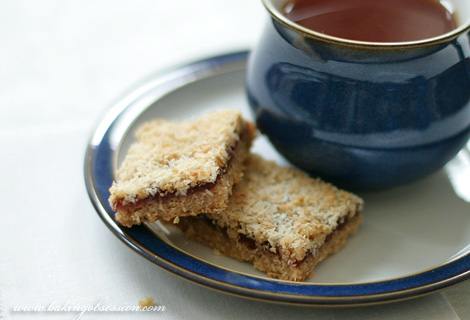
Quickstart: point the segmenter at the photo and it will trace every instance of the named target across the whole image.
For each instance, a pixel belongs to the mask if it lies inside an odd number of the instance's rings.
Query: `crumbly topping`
[[[362,209],[363,201],[358,196],[339,189],[319,179],[313,179],[303,172],[292,168],[280,167],[273,162],[267,161],[256,155],[251,155],[247,161],[244,179],[235,186],[227,208],[221,215],[207,214],[208,217],[220,226],[227,229],[227,234],[241,234],[253,239],[259,244],[268,243],[271,251],[280,253],[285,259],[292,261],[301,261],[309,251],[315,254],[325,241],[326,237],[335,230],[337,226],[348,218],[353,216]]]
[[[124,205],[135,203],[139,200],[154,196],[163,196],[168,194],[185,195],[189,189],[203,184],[215,182],[219,174],[224,170],[230,158],[230,148],[236,144],[240,137],[240,133],[245,125],[239,110],[220,110],[201,116],[193,121],[185,121],[181,122],[162,120],[154,120],[145,124],[136,131],[137,142],[131,146],[122,165],[117,173],[117,180],[110,189],[111,196],[109,200],[114,209],[119,201]]]

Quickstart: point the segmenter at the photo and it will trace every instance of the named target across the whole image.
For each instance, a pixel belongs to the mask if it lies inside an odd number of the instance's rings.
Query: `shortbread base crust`
[[[219,176],[215,182],[210,184],[207,188],[200,186],[189,192],[185,195],[172,195],[145,200],[139,205],[124,206],[120,207],[115,216],[116,220],[121,224],[128,227],[146,222],[154,222],[158,220],[171,220],[186,216],[193,216],[205,212],[218,213],[226,209],[233,186],[243,178],[243,172],[245,167],[243,163],[248,156],[252,140],[254,136],[254,129],[251,124],[247,123],[243,131],[240,135],[241,138],[235,147],[232,156],[224,173]]]
[[[264,272],[269,276],[283,280],[298,281],[304,281],[312,276],[313,272],[315,266],[329,255],[335,253],[345,244],[348,237],[356,232],[362,218],[361,214],[357,214],[347,220],[328,236],[324,244],[316,254],[308,253],[302,261],[286,262],[279,253],[274,253],[261,246],[257,247],[253,241],[248,241],[229,237],[223,229],[213,224],[209,219],[201,217],[188,217],[180,219],[176,226],[181,230],[191,239],[197,241],[217,250],[223,255],[234,258],[240,261],[245,261],[253,263],[254,267]]]

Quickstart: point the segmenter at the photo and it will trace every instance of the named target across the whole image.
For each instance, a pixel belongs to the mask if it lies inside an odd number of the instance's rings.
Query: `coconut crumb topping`
[[[180,121],[154,120],[145,124],[136,131],[137,142],[131,146],[125,159],[117,174],[117,180],[110,189],[110,203],[115,210],[118,201],[125,205],[135,203],[139,200],[154,196],[163,196],[168,194],[185,195],[189,189],[208,183],[213,183],[226,167],[230,157],[230,149],[235,146],[245,125],[240,112],[236,110],[220,110],[201,116],[193,121]]]
[[[205,214],[214,222],[220,226],[227,229],[227,234],[237,235],[241,234],[255,240],[257,244],[269,243],[269,247],[272,252],[279,252],[284,260],[292,262],[303,260],[308,252],[315,254],[324,243],[327,236],[335,230],[337,226],[360,211],[363,205],[363,200],[351,193],[339,189],[334,186],[319,179],[313,179],[305,173],[293,168],[279,166],[273,162],[265,160],[256,155],[251,155],[247,160],[244,178],[235,186],[227,208],[223,214]]]

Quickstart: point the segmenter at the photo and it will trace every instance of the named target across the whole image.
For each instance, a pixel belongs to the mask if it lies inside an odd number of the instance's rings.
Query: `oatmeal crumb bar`
[[[254,126],[243,119],[239,111],[230,109],[210,113],[199,117],[193,121],[176,122],[178,121],[155,120],[145,124],[136,131],[137,142],[131,146],[117,174],[117,178],[111,187],[109,201],[112,208],[116,211],[116,219],[122,224],[129,227],[144,222],[152,222],[160,219],[169,220],[184,216],[196,215],[203,212],[218,213],[225,209],[234,184],[241,180],[244,167],[243,163],[248,155],[250,146],[255,134]]]
[[[363,205],[363,200],[353,194],[339,189],[319,179],[312,179],[306,174],[293,168],[281,167],[256,155],[250,155],[247,161],[244,178],[235,186],[227,209],[219,214],[205,214],[194,217],[181,218],[177,226],[189,237],[215,249],[222,254],[239,260],[252,262],[255,268],[265,272],[270,276],[286,280],[303,281],[311,276],[315,265],[330,254],[336,252],[346,241],[349,235],[355,232],[361,220],[360,211]]]

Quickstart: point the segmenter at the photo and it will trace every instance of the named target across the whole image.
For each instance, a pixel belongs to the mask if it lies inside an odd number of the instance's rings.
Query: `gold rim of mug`
[[[459,36],[469,29],[470,31],[470,21],[449,32],[436,37],[420,40],[405,42],[371,42],[351,40],[332,36],[320,33],[304,27],[294,22],[286,17],[273,5],[271,0],[262,0],[263,4],[272,17],[285,26],[297,33],[305,37],[326,42],[350,47],[391,50],[395,49],[416,48],[431,46],[447,42]]]

